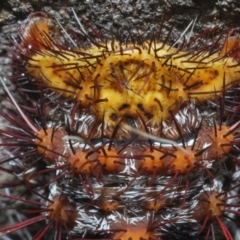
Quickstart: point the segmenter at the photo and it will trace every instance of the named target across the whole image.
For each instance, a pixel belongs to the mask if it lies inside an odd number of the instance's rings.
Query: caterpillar
[[[237,38],[228,34],[222,46],[216,50],[204,45],[197,50],[190,49],[191,42],[179,49],[170,46],[153,38],[142,43],[125,43],[115,40],[106,41],[91,27],[95,35],[94,39],[78,20],[82,35],[89,41],[88,47],[80,42],[76,33],[66,33],[63,38],[45,12],[32,13],[22,24],[19,31],[19,41],[15,42],[13,56],[15,74],[9,78],[20,94],[16,99],[5,84],[6,78],[0,80],[7,97],[5,109],[0,112],[8,124],[0,127],[1,146],[5,148],[5,156],[1,161],[1,171],[19,177],[18,181],[1,183],[1,188],[12,189],[21,183],[25,189],[20,197],[10,193],[1,193],[0,196],[8,209],[15,209],[13,201],[23,204],[23,208],[18,207],[16,211],[27,218],[11,225],[0,228],[0,236],[5,237],[26,228],[31,239],[131,239],[135,240],[168,239],[234,239],[229,222],[236,222],[239,215],[239,181],[237,177],[239,160],[239,120],[227,108],[228,104],[237,105],[237,100],[225,97],[234,91],[234,96],[238,96],[239,67],[238,60],[239,43]],[[207,112],[202,109],[205,104],[208,108]],[[34,200],[28,199],[29,192]],[[214,116],[209,116],[210,111],[214,112]]]

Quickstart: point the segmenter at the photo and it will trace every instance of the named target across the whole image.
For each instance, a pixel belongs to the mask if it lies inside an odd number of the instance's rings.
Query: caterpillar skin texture
[[[199,50],[189,50],[191,41],[180,49],[173,48],[164,42],[158,42],[153,39],[139,44],[124,44],[118,41],[104,41],[91,26],[88,33],[80,23],[81,36],[90,44],[83,44],[76,33],[71,31],[61,34],[45,13],[39,12],[30,15],[19,29],[19,42],[14,41],[13,62],[14,75],[10,78],[19,94],[15,99],[6,86],[4,79],[0,79],[7,96],[4,106],[0,113],[7,123],[0,127],[1,146],[5,154],[0,163],[0,172],[6,172],[16,177],[17,181],[0,183],[0,188],[5,188],[5,192],[0,194],[0,199],[6,207],[17,212],[18,222],[0,228],[0,237],[11,237],[19,231],[28,230],[30,237],[21,237],[21,239],[81,240],[88,239],[139,240],[208,240],[212,239],[225,240],[234,240],[234,232],[230,227],[240,216],[239,183],[239,147],[240,143],[239,98],[239,42],[237,37],[227,36],[223,46],[215,51],[213,45],[200,46]],[[20,184],[26,191],[19,194],[12,191]]]
[[[222,94],[223,86],[228,86],[238,80],[240,76],[240,67],[235,59],[226,55],[232,50],[233,42],[226,43],[221,52],[215,53],[204,51],[197,51],[187,52],[171,47],[164,43],[147,41],[143,45],[131,44],[123,45],[116,41],[102,43],[100,42],[86,48],[63,49],[49,37],[50,31],[47,17],[43,14],[39,14],[40,16],[28,19],[29,24],[22,35],[22,43],[24,54],[29,56],[26,66],[26,72],[30,77],[39,81],[49,88],[67,98],[71,98],[80,103],[79,107],[89,109],[100,120],[104,121],[107,125],[114,126],[125,117],[137,118],[140,116],[145,122],[150,121],[154,124],[160,125],[161,120],[169,118],[169,109],[174,110],[178,104],[192,98],[196,98],[200,101],[213,98]]]

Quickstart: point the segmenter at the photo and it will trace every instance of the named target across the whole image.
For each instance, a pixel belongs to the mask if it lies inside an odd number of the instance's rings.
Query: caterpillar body
[[[236,116],[226,108],[227,104],[237,107],[238,85],[240,70],[238,61],[239,43],[237,36],[227,36],[222,46],[216,50],[204,45],[197,50],[190,50],[189,43],[179,49],[153,39],[140,43],[123,43],[116,40],[104,41],[97,33],[93,39],[81,24],[81,35],[91,43],[87,46],[68,34],[63,37],[45,13],[39,12],[30,15],[19,30],[19,41],[15,43],[13,57],[15,74],[11,79],[19,93],[20,100],[14,98],[5,85],[5,77],[0,81],[10,101],[6,101],[6,108],[0,112],[10,125],[0,127],[1,145],[7,152],[1,162],[1,171],[20,177],[19,181],[2,183],[2,188],[12,188],[21,183],[32,195],[33,200],[5,193],[0,196],[12,208],[12,200],[24,204],[24,209],[16,209],[20,213],[33,216],[12,225],[0,228],[0,236],[10,235],[26,227],[36,226],[35,230],[28,230],[33,239],[130,239],[134,240],[151,239],[235,239],[229,225],[230,220],[235,222],[239,214],[239,181],[236,177],[238,169],[239,137],[239,122]],[[229,184],[222,176],[230,176]],[[66,38],[71,40],[69,46],[65,44]],[[202,110],[207,104],[208,110]]]

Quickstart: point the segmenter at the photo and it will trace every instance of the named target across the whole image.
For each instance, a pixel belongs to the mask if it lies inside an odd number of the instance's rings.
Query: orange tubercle
[[[47,216],[50,221],[59,221],[63,224],[66,224],[67,227],[72,228],[74,227],[76,223],[75,222],[77,218],[78,212],[77,214],[76,206],[74,202],[70,202],[68,198],[65,196],[55,196],[52,201],[52,202],[49,203],[48,208],[49,212],[48,212]]]
[[[102,153],[99,154],[98,157],[99,164],[103,167],[103,171],[114,173],[118,173],[121,171],[122,171],[124,164],[123,159],[124,161],[124,157],[121,157],[120,155],[114,147],[111,147],[111,149],[107,149],[109,148],[105,146],[102,150]]]
[[[73,155],[69,156],[69,157],[67,161],[70,165],[70,169],[74,169],[72,170],[76,173],[89,174],[93,174],[93,170],[96,165],[94,162],[94,159],[95,161],[97,157],[96,154],[90,155],[92,156],[87,157],[88,153],[87,151],[84,151],[80,149],[78,149]]]
[[[159,199],[155,199],[148,201],[147,200],[145,204],[146,209],[150,210],[151,211],[157,211],[163,208],[166,204],[166,200],[163,198],[157,198]]]
[[[119,206],[120,206],[118,201],[114,200],[108,200],[104,201],[104,200],[99,203],[96,204],[100,207],[99,208],[106,212],[110,212],[118,210]]]
[[[63,154],[64,148],[64,142],[63,137],[66,136],[66,132],[64,130],[60,129],[54,130],[53,128],[49,128],[45,130],[43,129],[39,130],[38,136],[37,137],[34,141],[37,146],[37,152],[42,155],[49,161],[53,163],[55,163],[59,156]]]
[[[174,152],[175,157],[170,157],[166,157],[165,162],[165,167],[168,169],[170,169],[170,172],[175,174],[176,173],[186,174],[187,173],[196,167],[195,163],[197,160],[197,159],[194,154],[195,154],[195,150],[194,152],[190,147],[186,147],[186,150],[189,152],[187,153],[179,149]],[[170,160],[168,159],[170,158]]]
[[[228,127],[225,125],[217,125],[216,128],[216,132],[213,130],[212,134],[210,136],[212,139],[213,140],[212,147],[216,152],[216,157],[220,158],[222,157],[224,153],[228,153],[232,148],[232,143],[234,140],[234,138],[233,133],[228,134],[229,132],[229,127]]]
[[[160,151],[147,149],[147,150],[142,153],[144,156],[145,157],[141,160],[140,167],[140,168],[145,170],[146,171],[150,173],[152,173],[155,171],[157,171],[158,172],[162,170],[163,166],[163,160],[162,158],[164,155],[165,154]]]
[[[114,239],[119,240],[130,240],[128,239],[135,240],[149,240],[154,239],[152,236],[151,232],[148,232],[146,227],[142,226],[135,225],[137,226],[129,225],[128,225],[126,229],[126,231],[117,233],[114,235]]]
[[[219,193],[215,191],[206,191],[200,195],[199,202],[194,211],[194,218],[198,220],[199,221],[203,219],[208,215],[209,215],[209,220],[213,220],[216,218],[214,217],[219,217],[223,216],[224,212],[224,205],[223,207],[224,201],[224,195],[219,196]]]

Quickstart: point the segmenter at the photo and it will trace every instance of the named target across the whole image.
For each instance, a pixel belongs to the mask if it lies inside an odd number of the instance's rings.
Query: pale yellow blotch
[[[88,78],[89,74],[89,70],[92,70],[90,63],[92,61],[91,65],[94,64],[96,60],[93,60],[87,62],[83,60],[84,57],[75,53],[68,51],[61,51],[59,54],[53,55],[52,51],[48,50],[42,50],[42,54],[37,54],[31,57],[31,58],[28,62],[27,73],[38,80],[42,81],[46,85],[52,89],[53,91],[61,93],[65,97],[71,97],[73,98],[76,92],[77,88],[76,86],[79,85],[80,86],[82,81],[84,81],[83,77]]]
[[[222,57],[216,53],[211,55],[207,52],[202,54],[195,58],[193,53],[186,56],[186,52],[181,52],[172,55],[174,56],[171,59],[171,70],[185,87],[187,92],[191,97],[195,97],[202,101],[208,99],[213,98],[217,95],[221,95],[223,90],[224,80],[225,82],[225,86],[228,86],[236,81],[239,81],[240,77],[240,66],[237,66],[237,62],[233,58],[227,57]],[[160,55],[161,53],[157,54]]]
[[[154,48],[149,46],[147,42],[142,45],[136,45],[130,44],[121,46],[119,42],[109,42],[106,44],[90,47],[87,49],[76,49],[72,51],[64,49],[60,49],[52,43],[48,47],[46,44],[46,35],[49,31],[46,20],[35,22],[35,24],[29,32],[37,35],[36,37],[41,44],[37,52],[29,59],[27,67],[27,73],[33,78],[41,81],[54,91],[59,93],[64,97],[74,98],[83,107],[89,108],[92,112],[99,120],[103,120],[111,125],[117,124],[124,116],[129,116],[134,118],[140,116],[146,122],[151,120],[154,123],[160,123],[161,119],[167,119],[169,116],[169,110],[174,110],[178,103],[193,98],[197,98],[201,101],[221,95],[225,84],[226,88],[232,83],[240,79],[240,69],[233,57],[225,57],[227,50],[231,50],[224,42],[224,49],[218,53],[210,54],[206,51],[201,53],[181,51],[165,44],[159,43],[154,44]],[[31,40],[35,37],[27,38]]]

